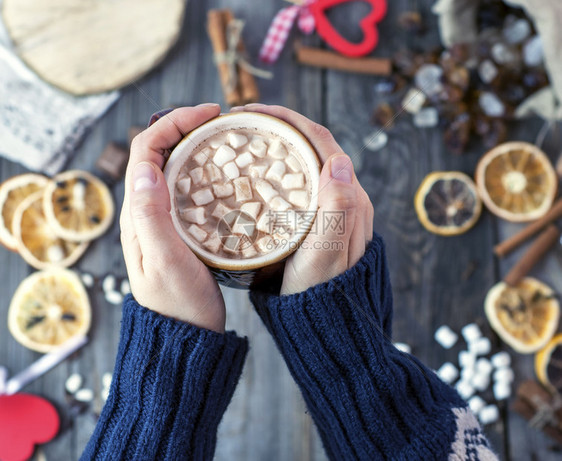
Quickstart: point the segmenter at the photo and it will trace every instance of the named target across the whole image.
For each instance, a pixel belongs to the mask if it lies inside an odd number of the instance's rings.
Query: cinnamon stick
[[[223,10],[212,9],[208,11],[207,20],[207,31],[212,44],[214,54],[219,55],[227,51],[226,24]],[[231,106],[240,104],[241,98],[237,87],[233,88],[229,88],[229,82],[231,81],[230,68],[226,62],[219,62],[217,64],[221,85],[226,103]]]
[[[561,232],[558,227],[553,224],[549,224],[546,228],[533,243],[522,257],[503,279],[509,285],[514,286],[518,284],[525,275],[534,267],[536,263],[540,261],[548,251],[551,248],[558,242]]]
[[[256,80],[253,75],[241,66],[237,65],[238,75],[238,90],[242,100],[242,104],[254,103],[259,101],[260,95]],[[223,10],[223,16],[226,26],[234,19],[233,11],[226,9],[228,10]],[[244,55],[246,51],[244,43],[241,37],[237,46],[237,50],[240,54]]]
[[[387,76],[391,74],[392,68],[391,60],[387,58],[348,58],[337,53],[322,49],[297,45],[295,48],[296,59],[299,63],[310,66],[363,74]]]
[[[545,227],[545,226],[562,217],[562,198],[559,198],[545,215],[529,225],[513,236],[498,244],[494,248],[494,253],[501,258],[508,254]]]
[[[513,410],[519,414],[525,419],[529,421],[534,417],[536,413],[536,409],[525,400],[521,398],[517,398],[512,405]],[[561,431],[550,425],[545,425],[541,430],[548,436],[559,443],[562,443],[562,431]]]

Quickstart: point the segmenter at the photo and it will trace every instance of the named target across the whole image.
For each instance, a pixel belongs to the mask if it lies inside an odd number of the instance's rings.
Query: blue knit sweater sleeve
[[[131,295],[124,300],[120,340],[110,393],[94,432],[82,456],[81,460],[212,460],[216,442],[217,427],[231,398],[240,375],[248,348],[247,340],[236,336],[233,331],[222,334],[203,329],[162,316],[139,305]]]
[[[382,240],[376,236],[357,265],[338,277],[298,294],[283,296],[257,291],[251,292],[251,298],[260,316],[273,337],[302,393],[316,424],[329,457],[334,460],[371,460],[376,459],[417,460],[496,460],[476,420],[456,391],[442,382],[436,374],[411,355],[401,352],[391,344],[392,297]]]

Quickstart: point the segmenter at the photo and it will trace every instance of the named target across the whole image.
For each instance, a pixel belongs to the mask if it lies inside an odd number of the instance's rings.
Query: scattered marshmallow
[[[250,152],[244,152],[237,157],[235,161],[236,165],[240,168],[244,168],[254,162],[254,158]]]
[[[270,202],[272,198],[279,194],[277,190],[266,180],[258,180],[255,185],[255,189],[260,195],[266,203]]]
[[[477,371],[487,375],[491,375],[490,374],[493,368],[489,360],[485,358],[482,357],[477,360],[475,367],[476,366]]]
[[[426,100],[426,96],[423,92],[415,88],[411,88],[404,97],[402,101],[402,106],[404,110],[412,114],[415,114],[420,111]]]
[[[201,225],[206,224],[207,220],[205,216],[205,207],[196,207],[194,208],[188,208],[180,210],[180,216],[183,220]]]
[[[259,158],[263,158],[265,156],[267,149],[267,145],[264,141],[263,138],[258,138],[254,137],[250,143],[249,145],[249,149],[251,153],[255,156]]]
[[[221,183],[217,184],[213,184],[213,191],[215,195],[219,198],[223,198],[228,197],[234,194],[234,188],[232,184],[233,183],[228,182],[228,183],[221,184]]]
[[[247,144],[248,140],[246,136],[242,134],[233,132],[230,132],[227,136],[227,140],[230,145],[231,146],[235,149],[236,149],[243,146],[243,145]]]
[[[481,423],[484,425],[491,424],[497,421],[499,417],[499,411],[496,405],[491,404],[481,409],[478,415]]]
[[[463,380],[461,380],[456,384],[455,388],[461,397],[465,400],[466,400],[473,396],[475,392],[475,390],[471,383]]]
[[[125,279],[123,280],[122,281],[120,287],[121,294],[124,296],[125,296],[131,293],[131,287],[129,281],[130,280]]]
[[[477,390],[481,392],[485,391],[489,386],[490,384],[490,375],[485,373],[478,370],[477,370],[471,380],[471,385]]]
[[[468,405],[472,412],[476,415],[478,415],[482,409],[486,406],[486,402],[480,397],[476,395],[475,395],[468,400]]]
[[[257,219],[258,214],[261,208],[261,203],[259,202],[248,202],[241,205],[240,210],[241,211],[251,216],[254,220]]]
[[[82,388],[84,389],[79,389],[74,395],[75,399],[81,402],[87,403],[92,401],[94,397],[94,394],[92,390],[87,388]]]
[[[206,232],[195,224],[193,224],[187,228],[188,233],[192,235],[197,241],[201,242],[205,240],[207,236],[207,232]]]
[[[268,155],[275,159],[283,159],[287,157],[288,153],[285,147],[282,142],[278,139],[274,139],[270,144],[268,149],[267,152]]]
[[[123,296],[120,291],[113,290],[105,292],[105,298],[107,302],[113,305],[120,305],[122,302],[124,297]]]
[[[107,372],[103,374],[102,379],[102,384],[104,388],[108,388],[111,386],[112,380],[112,374],[109,372]]]
[[[458,356],[459,364],[462,368],[469,367],[474,367],[476,362],[476,356],[470,352],[468,351],[461,351]]]
[[[281,181],[286,170],[286,163],[280,160],[277,160],[272,163],[265,176],[266,179],[273,180],[279,182]]]
[[[63,248],[59,245],[54,244],[50,246],[47,251],[46,257],[49,262],[56,263],[61,261],[65,258],[65,254]]]
[[[82,273],[81,275],[81,279],[84,285],[88,288],[89,288],[93,287],[94,283],[94,278],[91,274],[87,273]]]
[[[211,192],[210,188],[204,188],[194,192],[191,196],[191,197],[196,206],[202,206],[212,202],[214,199],[213,193]]]
[[[399,350],[405,353],[411,353],[411,348],[408,344],[399,342],[393,344]]]
[[[236,197],[236,200],[239,201],[244,202],[252,199],[253,196],[251,184],[249,178],[245,177],[241,177],[233,180]]]
[[[498,382],[509,383],[513,382],[514,378],[514,373],[512,369],[507,367],[503,367],[496,370],[493,375],[494,381]]]
[[[304,177],[303,173],[289,173],[284,175],[282,179],[281,184],[284,189],[302,189],[305,184]]]
[[[465,326],[461,329],[461,333],[467,343],[469,344],[479,339],[482,335],[481,331],[477,324],[473,323],[472,323]]]
[[[191,188],[191,178],[189,177],[184,177],[180,179],[179,179],[176,185],[177,190],[182,194],[187,195],[189,192]]]
[[[461,369],[461,380],[469,382],[473,379],[476,372],[475,368],[471,367],[465,367]]]
[[[441,380],[448,384],[453,383],[457,378],[459,374],[458,370],[451,362],[446,362],[438,369],[437,374]]]
[[[102,288],[104,292],[107,292],[115,290],[116,284],[116,280],[114,275],[110,274],[109,274],[103,279],[102,284]]]
[[[73,394],[77,392],[81,387],[83,382],[83,379],[81,375],[77,373],[74,373],[69,376],[65,382],[65,388],[68,393]]]
[[[103,388],[100,395],[102,400],[105,402],[106,402],[109,396],[110,389],[108,388]]]
[[[511,387],[509,383],[499,381],[495,383],[493,387],[493,391],[495,399],[499,401],[508,399],[511,395]]]
[[[223,166],[227,163],[235,159],[236,157],[236,152],[230,147],[226,145],[221,145],[217,150],[213,158],[213,162],[219,167]]]
[[[469,343],[469,349],[474,355],[479,356],[486,355],[490,353],[491,349],[491,341],[486,337],[481,337]]]
[[[497,368],[507,367],[511,364],[511,360],[510,356],[507,352],[503,351],[495,354],[491,357],[491,361],[494,367]]]
[[[198,185],[202,183],[207,182],[206,180],[205,173],[204,169],[201,167],[197,167],[188,172],[192,180],[193,184]]]
[[[235,163],[236,162],[229,162],[223,166],[223,172],[226,176],[228,179],[232,180],[239,177],[240,173],[238,168]]]
[[[455,345],[459,336],[451,330],[447,325],[443,325],[437,329],[434,335],[435,340],[443,347],[446,349],[449,349]]]

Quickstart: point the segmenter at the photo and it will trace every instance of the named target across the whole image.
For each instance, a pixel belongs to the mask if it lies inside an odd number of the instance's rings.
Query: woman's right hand
[[[234,109],[234,111],[258,112],[271,115],[283,120],[295,127],[308,138],[318,154],[322,165],[320,178],[318,199],[319,207],[315,226],[302,243],[297,251],[290,256],[285,266],[281,294],[291,294],[301,292],[315,285],[326,282],[355,265],[364,254],[367,243],[372,239],[374,211],[370,199],[357,180],[350,157],[343,152],[328,129],[285,107],[252,104]]]

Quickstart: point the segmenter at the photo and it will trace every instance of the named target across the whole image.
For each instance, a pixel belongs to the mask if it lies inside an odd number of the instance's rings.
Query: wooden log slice
[[[4,0],[2,12],[4,22],[18,54],[44,80],[72,94],[84,95],[116,89],[135,81],[159,64],[178,38],[182,24],[186,0]]]

